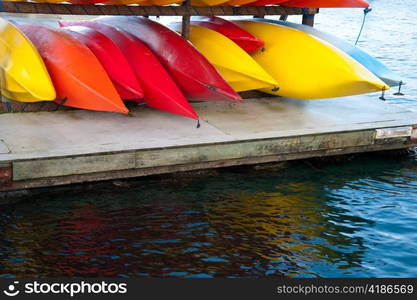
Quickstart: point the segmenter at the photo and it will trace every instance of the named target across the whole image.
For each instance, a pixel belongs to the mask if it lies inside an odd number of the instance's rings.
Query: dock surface
[[[111,113],[76,110],[50,112],[0,114],[0,191],[5,191],[138,176],[248,164],[252,164],[353,153],[406,148],[417,145],[417,114],[402,107],[365,96],[357,96],[334,99],[302,101],[279,98],[248,99],[243,103],[198,103],[193,105],[201,118],[201,128],[196,128],[196,121],[144,107],[137,108],[128,116]]]

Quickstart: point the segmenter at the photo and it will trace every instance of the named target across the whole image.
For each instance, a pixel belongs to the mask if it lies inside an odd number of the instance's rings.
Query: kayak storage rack
[[[189,0],[180,5],[158,6],[142,6],[120,5],[100,5],[53,3],[13,2],[5,2],[1,1],[0,8],[0,12],[10,13],[33,14],[81,15],[105,15],[148,16],[182,16],[184,26],[188,28],[190,16],[253,16],[262,17],[266,15],[279,15],[285,18],[289,15],[303,15],[303,24],[313,26],[314,20],[314,15],[320,11],[316,8],[307,8],[285,7],[276,5],[264,6],[205,6],[203,7],[191,6]],[[189,30],[185,30],[183,35],[187,37]]]

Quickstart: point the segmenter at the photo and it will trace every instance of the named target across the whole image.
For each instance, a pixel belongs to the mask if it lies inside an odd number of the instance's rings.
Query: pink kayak
[[[113,41],[101,33],[91,28],[80,26],[73,26],[69,27],[66,27],[65,30],[86,45],[94,54],[101,63],[115,86],[121,98],[133,100],[143,98],[144,94],[136,77],[128,61],[122,52]],[[144,102],[139,100],[136,102]]]
[[[96,30],[110,38],[120,49],[128,59],[131,66],[144,91],[145,96],[144,100],[150,107],[172,113],[184,116],[198,120],[198,116],[185,98],[168,73],[147,46],[133,36],[112,26],[100,22],[90,21],[60,21],[60,26],[72,26],[76,25],[83,26]]]
[[[180,35],[166,27],[156,22],[144,17],[128,16],[110,16],[95,19],[98,21],[115,26],[132,34],[148,45],[171,75],[189,100],[200,101],[223,101],[227,100],[242,101],[240,97],[221,76],[214,67],[199,51]]]

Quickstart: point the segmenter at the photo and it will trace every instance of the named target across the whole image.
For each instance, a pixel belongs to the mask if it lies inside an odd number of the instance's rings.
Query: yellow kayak
[[[31,0],[32,2],[41,3],[57,3],[66,2],[66,0]]]
[[[215,6],[228,2],[228,0],[191,0],[191,5],[194,6]]]
[[[149,2],[150,2],[154,5],[158,6],[162,6],[172,4],[178,4],[183,2],[185,0],[149,0]]]
[[[278,83],[252,58],[245,51],[232,41],[223,35],[213,30],[201,26],[191,25],[189,40],[213,65],[231,87],[238,92],[264,88],[270,90],[274,90],[278,87]],[[170,27],[180,32],[181,27],[178,23]]]
[[[149,6],[154,5],[148,0],[111,0],[104,2],[104,4],[109,5],[125,5],[138,4],[142,6]]]
[[[257,1],[258,0],[231,0],[227,2],[221,5],[235,6],[244,5]]]
[[[43,61],[35,47],[26,37],[23,33],[5,19],[0,18],[0,70],[1,90],[4,95],[8,94],[25,95],[21,97],[14,97],[13,100],[25,102],[50,101],[55,100],[56,96],[55,89]]]
[[[331,45],[321,40],[301,31],[281,25],[248,20],[241,20],[233,22],[265,42],[265,49],[256,51],[251,55],[261,66],[279,82],[280,89],[274,93],[269,90],[262,90],[271,94],[300,99],[313,99],[338,97],[359,94],[388,90],[388,86],[359,63],[343,52]]]
[[[34,98],[31,94],[27,93],[25,93],[11,92],[6,90],[2,90],[2,96],[10,100],[12,100],[20,102],[39,102],[40,100],[35,101],[33,100]],[[49,100],[48,102],[50,102]]]

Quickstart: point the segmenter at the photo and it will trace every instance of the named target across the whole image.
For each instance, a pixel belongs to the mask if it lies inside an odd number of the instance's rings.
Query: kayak
[[[287,1],[289,0],[260,0],[256,1],[250,4],[250,6],[261,6],[270,5],[279,4],[283,2]]]
[[[107,0],[65,0],[65,2],[69,2],[73,4],[84,4],[88,5],[89,4],[93,4],[102,3],[106,1]]]
[[[153,5],[158,6],[162,6],[172,4],[176,4],[184,2],[186,0],[109,0],[105,2],[106,5],[111,4],[119,5],[123,5],[138,4],[142,6],[151,6]]]
[[[168,71],[182,91],[189,100],[200,101],[223,101],[227,100],[242,101],[241,97],[230,87],[217,71],[201,53],[186,40],[174,31],[156,22],[143,17],[138,17],[113,16],[109,17],[102,17],[95,19],[106,24],[111,24],[130,33],[145,43],[153,52]]]
[[[18,25],[19,29],[23,31],[31,40],[35,45],[43,59],[50,74],[57,93],[57,98],[55,102],[64,105],[78,108],[101,111],[118,112],[127,114],[128,110],[120,98],[110,79],[98,60],[88,48],[74,37],[62,30],[36,25]]]
[[[260,48],[264,45],[263,41],[257,38],[241,28],[232,22],[222,18],[213,16],[205,16],[203,17],[192,17],[191,24],[200,26],[208,28],[218,32],[224,35],[240,46],[244,50],[249,53],[254,51]]]
[[[142,6],[147,5],[145,6],[152,5],[148,0],[107,0],[109,1],[105,1],[104,4],[109,5],[124,5],[139,4]]]
[[[257,18],[253,20],[259,21],[273,23],[293,28],[300,30],[329,43],[346,53],[360,63],[370,71],[378,77],[389,86],[397,86],[403,83],[400,77],[384,65],[378,60],[355,46],[337,37],[325,32],[319,30],[313,27],[295,23],[283,21]]]
[[[127,58],[144,92],[144,100],[149,107],[195,119],[200,119],[194,110],[185,98],[173,80],[149,48],[143,43],[133,36],[113,26],[97,21],[59,21],[60,25],[67,26],[81,25],[96,30],[110,38],[119,48]]]
[[[194,6],[215,6],[220,5],[224,3],[228,2],[228,0],[191,0],[191,5]]]
[[[176,4],[184,2],[186,0],[147,0],[153,5],[162,6],[172,4]]]
[[[66,31],[75,37],[88,47],[94,54],[100,62],[112,81],[121,98],[132,100],[143,98],[144,94],[136,77],[128,61],[122,52],[113,41],[101,33],[91,28],[80,26],[65,27],[65,31]],[[140,103],[144,101],[139,100]]]
[[[41,3],[57,3],[66,2],[66,0],[32,0],[32,2]],[[20,1],[24,1],[26,0],[22,0]]]
[[[227,2],[221,5],[235,6],[238,6],[247,4],[255,2],[257,0],[231,0]]]
[[[280,89],[274,93],[269,90],[262,90],[270,94],[299,99],[308,99],[331,98],[388,90],[389,86],[385,84],[377,77],[355,60],[342,51],[331,45],[304,32],[286,26],[250,20],[233,21],[239,26],[265,41],[263,51],[258,50],[252,54],[253,58],[270,74],[279,82]]]
[[[267,89],[276,90],[279,84],[246,52],[232,41],[223,35],[213,30],[203,27],[194,25],[190,25],[190,32],[189,39],[194,46],[212,63],[223,77],[230,85],[237,92],[260,89]],[[180,31],[182,27],[180,23],[169,25],[174,30]]]
[[[56,99],[56,92],[49,74],[43,61],[35,46],[32,43],[19,29],[7,20],[0,18],[0,73],[1,93],[8,98],[14,100],[24,102],[51,101]]]
[[[363,0],[290,0],[281,4],[284,6],[296,7],[311,8],[365,8],[369,7],[369,3]]]

